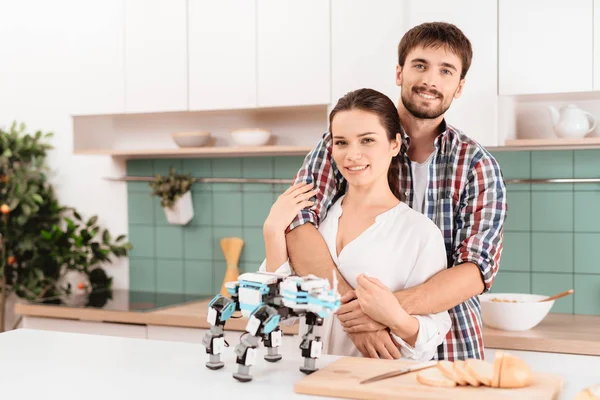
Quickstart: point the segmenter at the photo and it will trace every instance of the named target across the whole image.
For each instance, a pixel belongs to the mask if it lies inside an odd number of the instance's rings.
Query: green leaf
[[[31,208],[30,206],[26,204],[22,204],[21,207],[21,209],[24,215],[28,217],[31,215]]]
[[[111,239],[111,236],[108,230],[105,229],[103,233],[102,239],[104,244],[109,244]]]
[[[78,212],[74,211],[73,210],[73,214],[76,220],[77,219],[78,221],[82,221],[82,218]]]
[[[40,204],[43,204],[44,200],[43,199],[40,195],[36,193],[37,194],[33,194],[32,197],[34,200],[35,201]]]
[[[94,216],[92,217],[88,220],[87,225],[89,227],[93,226],[97,222],[98,218],[97,216]]]
[[[125,239],[126,237],[126,235],[122,234],[123,235],[119,235],[116,239],[115,241],[118,243],[119,242]]]

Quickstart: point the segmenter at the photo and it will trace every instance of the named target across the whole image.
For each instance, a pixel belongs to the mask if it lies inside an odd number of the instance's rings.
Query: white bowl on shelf
[[[481,315],[484,324],[492,328],[511,331],[521,331],[531,329],[540,323],[547,315],[554,304],[554,300],[543,302],[538,301],[549,296],[541,295],[517,293],[486,293],[479,296],[481,307]]]
[[[270,140],[271,136],[271,132],[267,130],[263,129],[255,128],[249,128],[245,129],[238,129],[231,131],[231,136],[235,144],[242,146],[261,146],[266,144]]]
[[[183,148],[192,147],[201,147],[207,144],[209,139],[211,136],[211,132],[178,132],[172,134],[172,138],[179,147],[185,147]]]

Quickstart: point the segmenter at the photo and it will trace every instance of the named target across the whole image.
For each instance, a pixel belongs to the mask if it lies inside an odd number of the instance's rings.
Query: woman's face
[[[370,185],[380,179],[387,179],[387,174],[392,157],[398,154],[400,142],[400,135],[396,134],[395,140],[390,142],[387,133],[378,116],[374,113],[356,109],[341,111],[334,116],[331,127],[333,142],[332,154],[335,161],[342,174],[350,185]]]

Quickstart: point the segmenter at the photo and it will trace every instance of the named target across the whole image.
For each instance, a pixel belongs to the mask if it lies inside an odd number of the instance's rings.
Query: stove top
[[[116,311],[139,312],[145,312],[194,301],[208,300],[213,298],[215,294],[188,294],[161,292],[140,291],[123,289],[112,289],[110,290],[100,290],[89,293],[77,293],[66,296],[61,296],[30,302],[30,304],[43,304],[48,305],[81,308],[93,308]]]

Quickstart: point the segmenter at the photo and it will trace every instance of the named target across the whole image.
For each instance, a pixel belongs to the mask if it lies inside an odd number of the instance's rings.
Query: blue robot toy
[[[226,283],[230,298],[217,294],[210,303],[207,320],[211,326],[202,341],[210,360],[205,365],[210,369],[217,370],[224,366],[221,355],[225,346],[224,331],[225,322],[237,311],[241,311],[242,315],[248,318],[246,330],[235,349],[237,358],[238,370],[232,376],[240,382],[251,382],[250,367],[255,364],[258,354],[258,349],[261,339],[267,351],[263,358],[270,362],[279,361],[282,357],[278,350],[282,342],[282,332],[279,326],[280,322],[297,318],[304,318],[307,330],[299,347],[305,363],[299,369],[304,373],[309,374],[317,370],[315,361],[322,353],[322,339],[314,332],[315,328],[322,326],[324,318],[340,308],[340,295],[337,291],[337,281],[334,273],[333,288],[330,288],[329,281],[312,275],[302,277],[263,272],[255,272],[241,274],[237,281]]]

